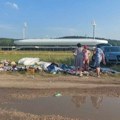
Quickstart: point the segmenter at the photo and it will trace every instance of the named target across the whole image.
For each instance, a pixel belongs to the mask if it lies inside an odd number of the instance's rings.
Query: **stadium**
[[[77,43],[81,43],[83,45],[88,45],[90,48],[102,43],[107,44],[108,42],[107,40],[93,39],[81,38],[83,39],[76,39],[72,38],[74,39],[27,39],[15,40],[14,42],[15,46],[14,47],[19,50],[31,50],[29,49],[34,50],[70,50],[75,48],[77,44]]]

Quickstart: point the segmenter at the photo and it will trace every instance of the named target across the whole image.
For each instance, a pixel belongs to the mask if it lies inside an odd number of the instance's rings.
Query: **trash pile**
[[[69,66],[65,64],[60,64],[48,62],[42,61],[41,62],[39,58],[30,58],[26,57],[24,58],[23,58],[19,60],[18,61],[18,62],[6,60],[1,60],[0,63],[0,72],[5,71],[19,71],[17,72],[21,71],[30,72],[28,73],[34,74],[36,72],[44,71],[48,73],[54,74],[63,73],[67,74],[76,75],[75,68],[74,66]],[[115,74],[120,73],[120,72],[118,72],[109,68],[101,68],[101,72],[109,74],[110,73],[111,73]],[[93,76],[92,75],[91,73],[96,71],[93,69],[88,70],[90,71],[84,71],[83,74],[84,75],[88,76],[89,75]]]
[[[60,64],[60,65],[55,63],[40,61],[40,59],[38,58],[31,58],[25,57],[27,58],[23,58],[19,60],[18,61],[18,62],[6,60],[1,60],[0,63],[0,72],[3,71],[25,71],[29,72],[32,71],[30,72],[34,71],[35,72],[40,71],[44,71],[49,73],[56,74],[61,72],[66,73],[72,73],[72,70],[73,72],[74,71],[73,74],[74,73],[76,72],[72,69],[74,68],[69,66],[68,66],[64,64]]]

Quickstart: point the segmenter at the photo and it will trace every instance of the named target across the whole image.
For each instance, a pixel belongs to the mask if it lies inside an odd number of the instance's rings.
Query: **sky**
[[[120,40],[120,0],[0,0],[0,38],[15,38],[19,39],[23,38],[23,30],[25,27],[25,37],[28,38],[51,38],[67,36],[85,36],[92,37],[93,35],[93,22],[94,20],[96,24],[95,31],[95,37],[98,37],[110,39],[116,39]]]

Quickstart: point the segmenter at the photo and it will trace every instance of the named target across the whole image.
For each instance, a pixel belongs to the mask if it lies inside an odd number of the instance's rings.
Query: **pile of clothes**
[[[59,64],[52,62],[48,62],[42,61],[41,62],[39,58],[29,58],[28,57],[20,59],[18,62],[13,61],[5,60],[0,61],[0,71],[19,71],[17,72],[22,71],[31,71],[31,70],[35,72],[44,71],[48,73],[55,74],[61,73],[75,75],[76,73],[75,68],[74,66],[70,66],[66,64]],[[115,74],[119,74],[120,72],[114,70],[109,68],[101,68],[101,72],[104,73],[110,74],[109,73]],[[90,75],[94,72],[95,74],[95,69],[91,67],[90,67],[89,71],[84,71],[83,74]]]

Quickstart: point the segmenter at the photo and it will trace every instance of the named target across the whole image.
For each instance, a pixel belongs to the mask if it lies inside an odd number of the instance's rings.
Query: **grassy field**
[[[26,57],[35,57],[40,58],[41,61],[52,62],[58,63],[62,63],[70,65],[73,65],[73,61],[74,59],[72,51],[0,51],[0,61],[3,60],[8,60],[17,62],[19,59]],[[110,67],[118,71],[120,71],[120,65],[111,65],[113,66],[108,66],[106,67]]]
[[[68,51],[0,51],[0,60],[4,60],[7,59],[5,60],[16,61],[16,62],[20,59],[26,57],[35,57],[40,58],[41,61],[44,61],[48,62],[46,61],[61,63],[69,64],[69,65],[73,63],[73,56],[72,52]]]

